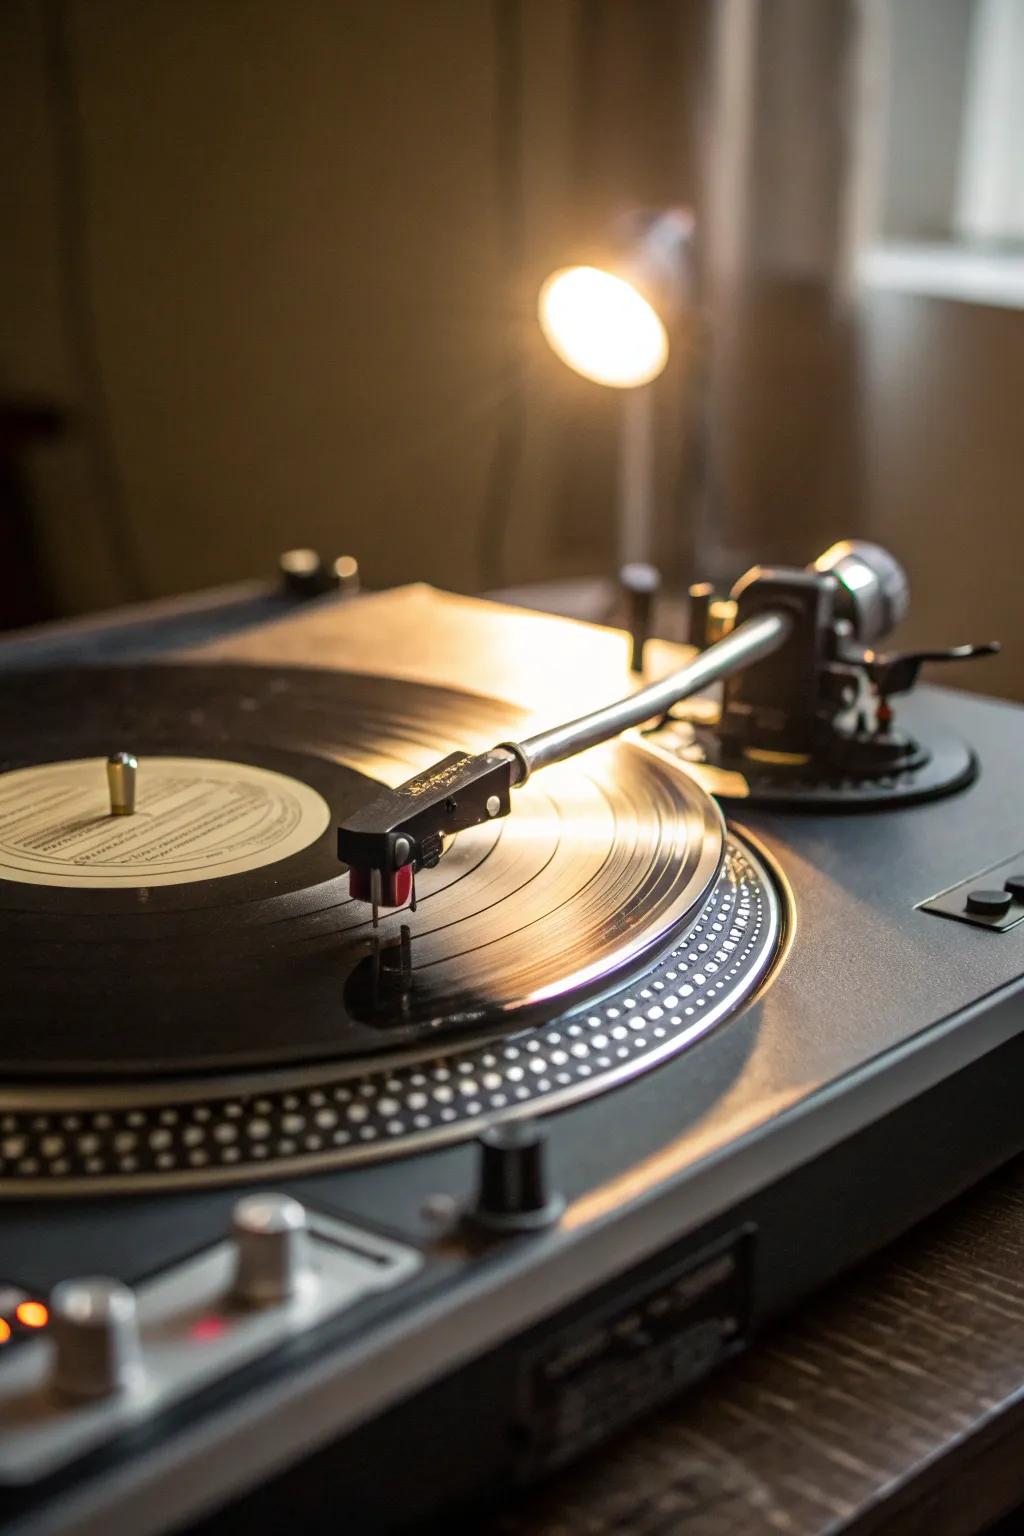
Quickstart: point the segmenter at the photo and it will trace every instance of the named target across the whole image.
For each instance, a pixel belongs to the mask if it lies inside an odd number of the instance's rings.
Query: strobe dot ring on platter
[[[181,1188],[290,1175],[381,1159],[465,1138],[496,1121],[545,1112],[614,1088],[682,1052],[737,1009],[761,984],[777,952],[786,918],[775,881],[756,851],[730,835],[722,867],[698,913],[668,952],[631,982],[581,1009],[526,1030],[430,1054],[208,1080],[32,1086],[0,1090],[0,1195],[64,1197],[133,1189]]]

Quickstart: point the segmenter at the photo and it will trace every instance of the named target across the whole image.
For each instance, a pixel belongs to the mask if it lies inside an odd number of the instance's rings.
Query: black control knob
[[[652,628],[653,605],[660,586],[660,574],[654,566],[641,562],[625,564],[619,571],[620,586],[626,600],[626,625],[631,639],[630,669],[638,673],[643,671],[643,660],[644,650]]]
[[[342,578],[332,565],[327,565],[317,551],[305,547],[286,551],[279,557],[279,567],[283,589],[288,595],[302,599],[317,597],[338,588]]]
[[[480,1157],[477,1199],[472,1215],[475,1223],[498,1231],[526,1231],[541,1228],[555,1222],[564,1208],[563,1198],[550,1190],[547,1166],[546,1135],[534,1121],[520,1121],[492,1127],[479,1137]]]
[[[691,584],[688,590],[688,643],[699,651],[705,649],[710,642],[709,626],[710,614],[710,607],[715,595],[713,584],[707,582]]]

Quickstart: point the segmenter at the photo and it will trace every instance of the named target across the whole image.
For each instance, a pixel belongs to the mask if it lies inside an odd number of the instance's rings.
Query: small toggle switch
[[[55,1349],[52,1383],[56,1391],[65,1396],[82,1399],[104,1398],[136,1388],[142,1383],[144,1372],[141,1354],[135,1295],[127,1285],[104,1276],[62,1281],[54,1288],[50,1300],[50,1326]]]
[[[479,1139],[479,1180],[476,1203],[471,1215],[473,1223],[498,1231],[527,1231],[542,1228],[555,1222],[564,1210],[564,1198],[550,1191],[547,1163],[546,1135],[534,1121],[526,1120],[495,1126],[483,1132]]]
[[[272,1306],[287,1301],[313,1282],[314,1273],[305,1208],[291,1196],[270,1192],[245,1197],[235,1205],[232,1228],[236,1259],[233,1293],[235,1299],[251,1306]]]

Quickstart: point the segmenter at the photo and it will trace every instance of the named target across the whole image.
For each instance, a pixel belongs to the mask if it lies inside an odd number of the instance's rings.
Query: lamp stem
[[[620,433],[619,478],[619,565],[639,562],[653,563],[653,545],[655,486],[655,416],[653,383],[622,390],[622,409]]]

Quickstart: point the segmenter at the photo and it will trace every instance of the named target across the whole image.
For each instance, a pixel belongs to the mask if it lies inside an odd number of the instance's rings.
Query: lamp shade
[[[648,300],[627,280],[595,266],[570,266],[555,271],[543,282],[538,299],[538,318],[543,334],[556,355],[577,373],[601,385],[623,389],[635,388],[651,382],[664,370],[669,354],[669,340],[665,325]]]

